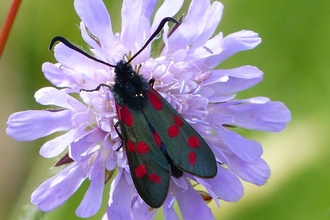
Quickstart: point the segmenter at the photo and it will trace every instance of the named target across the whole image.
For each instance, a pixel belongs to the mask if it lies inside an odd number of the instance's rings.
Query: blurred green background
[[[239,98],[258,96],[266,96],[284,102],[292,112],[293,119],[285,131],[275,134],[256,132],[246,132],[244,136],[260,141],[264,147],[264,158],[272,169],[272,174],[267,184],[261,187],[245,183],[245,196],[236,203],[221,202],[221,209],[217,208],[213,201],[210,205],[217,218],[229,220],[274,219],[291,220],[330,219],[330,152],[329,148],[330,140],[330,99],[330,0],[311,1],[307,0],[293,1],[281,0],[273,1],[255,0],[251,1],[237,0],[222,0],[225,8],[219,29],[226,35],[246,28],[259,33],[263,40],[262,44],[253,50],[237,54],[223,63],[220,67],[227,68],[248,64],[258,66],[264,73],[264,80],[252,89],[239,94]],[[50,40],[57,35],[63,35],[77,44],[84,45],[77,26],[80,21],[73,8],[73,1],[61,0],[35,1],[23,1],[0,64],[0,88],[1,94],[0,135],[1,141],[0,164],[0,219],[20,219],[31,209],[30,194],[41,182],[55,173],[51,167],[56,160],[42,159],[37,152],[45,139],[27,143],[16,142],[5,134],[7,117],[15,111],[43,108],[35,103],[34,94],[39,88],[52,85],[42,76],[41,64],[46,61],[54,62],[53,52],[47,50]],[[47,220],[60,219],[78,219],[74,213],[80,202],[88,185],[86,182],[81,189],[61,207],[45,216]],[[105,0],[111,15],[115,31],[120,31],[120,1]],[[10,0],[2,0],[0,10],[0,24],[2,25],[9,9]],[[91,219],[100,219],[104,212],[108,196],[107,191],[104,196],[105,200],[101,211]]]

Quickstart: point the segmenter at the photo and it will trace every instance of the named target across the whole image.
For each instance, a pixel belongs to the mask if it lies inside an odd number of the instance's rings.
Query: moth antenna
[[[115,65],[112,65],[108,63],[98,59],[90,55],[81,49],[74,45],[63,37],[61,36],[57,36],[53,38],[50,44],[49,49],[50,51],[53,48],[54,44],[58,41],[62,43],[71,49],[85,56],[86,57],[95,61],[103,64],[110,67],[115,67]]]
[[[129,59],[127,63],[129,63],[145,49],[149,44],[161,31],[166,23],[167,22],[171,21],[172,22],[177,23],[175,24],[179,24],[179,22],[173,18],[169,17],[167,17],[163,19],[160,23],[158,27],[154,32],[149,38],[139,51]]]
[[[168,35],[169,36],[171,36],[175,31],[182,23],[184,18],[183,14],[177,21],[177,22],[172,28]]]

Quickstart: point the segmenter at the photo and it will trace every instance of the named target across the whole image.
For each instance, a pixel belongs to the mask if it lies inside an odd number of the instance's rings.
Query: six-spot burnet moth
[[[55,37],[51,43],[50,48],[58,41],[89,58],[113,68],[115,73],[115,83],[113,87],[105,84],[99,85],[96,89],[83,91],[97,91],[103,86],[108,87],[114,96],[118,119],[118,122],[115,127],[121,139],[126,152],[132,178],[137,191],[143,200],[150,206],[154,208],[160,207],[163,203],[169,191],[170,181],[171,176],[178,178],[182,177],[184,172],[203,178],[211,178],[215,176],[217,172],[217,165],[215,157],[210,148],[205,141],[192,127],[153,87],[153,78],[148,83],[142,76],[138,74],[138,70],[134,70],[130,63],[162,30],[166,22],[170,21],[179,24],[175,19],[168,17],[163,19],[158,27],[138,52],[127,61],[121,60],[115,66],[95,58],[73,45],[62,37]]]

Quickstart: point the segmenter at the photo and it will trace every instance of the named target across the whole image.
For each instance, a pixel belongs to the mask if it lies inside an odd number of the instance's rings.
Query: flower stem
[[[12,4],[6,19],[1,31],[0,36],[0,60],[6,44],[8,37],[17,13],[22,0],[13,0]]]

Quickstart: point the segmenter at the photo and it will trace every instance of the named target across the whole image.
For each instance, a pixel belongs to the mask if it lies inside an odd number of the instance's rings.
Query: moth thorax
[[[116,74],[116,79],[120,81],[126,81],[133,77],[136,73],[133,69],[130,63],[128,63],[125,61],[122,60],[117,63],[117,64],[114,71]]]

